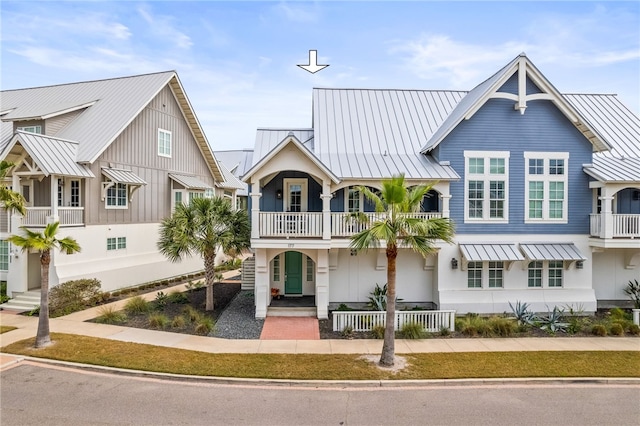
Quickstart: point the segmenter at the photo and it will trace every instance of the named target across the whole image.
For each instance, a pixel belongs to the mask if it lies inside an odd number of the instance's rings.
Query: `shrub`
[[[408,322],[404,323],[401,329],[401,333],[404,338],[411,339],[421,339],[426,337],[426,333],[422,324],[415,322]]]
[[[371,331],[375,339],[382,339],[384,338],[385,328],[383,325],[377,325],[373,327]]]
[[[541,329],[546,330],[550,334],[554,335],[557,331],[565,332],[570,323],[563,322],[564,318],[564,309],[560,309],[555,305],[553,310],[548,312],[547,316],[540,317]]]
[[[125,322],[127,318],[125,313],[121,311],[117,311],[113,306],[102,306],[98,311],[99,315],[95,321],[99,323],[110,324],[121,324]]]
[[[632,315],[624,310],[618,307],[613,307],[609,312],[610,315],[613,320],[630,320],[632,319]]]
[[[201,316],[200,314],[194,307],[190,306],[186,306],[183,311],[183,313],[188,321],[192,323],[196,322],[200,317]]]
[[[342,336],[349,338],[353,337],[353,332],[354,334],[353,327],[349,326],[345,326],[341,332]]]
[[[596,324],[592,327],[591,331],[593,335],[600,336],[605,336],[607,335],[607,331],[605,325],[601,324]]]
[[[464,317],[456,319],[455,325],[457,330],[464,335],[472,337],[476,336],[479,334],[486,334],[487,327],[484,320],[475,313],[467,313]]]
[[[346,305],[347,304],[342,303],[334,310],[339,311],[351,311],[354,310]]]
[[[487,320],[488,325],[491,329],[492,334],[503,337],[511,336],[513,334],[516,327],[516,323],[512,319],[503,317],[493,316]]]
[[[631,324],[628,329],[629,334],[634,335],[640,335],[640,326],[635,324]]]
[[[634,304],[634,308],[640,309],[640,284],[637,279],[636,280],[628,282],[627,286],[624,291],[630,298]]]
[[[174,317],[171,326],[174,328],[181,328],[185,327],[186,322],[184,317],[179,315]]]
[[[213,319],[207,316],[200,316],[200,318],[196,321],[195,326],[195,331],[196,333],[205,335],[210,333],[215,328],[215,323]]]
[[[532,325],[536,318],[534,314],[529,310],[529,305],[525,302],[517,301],[514,307],[509,301],[509,305],[519,325],[525,324]]]
[[[49,295],[49,306],[51,318],[65,315],[85,309],[94,305],[102,300],[101,284],[99,280],[95,279],[82,279],[64,282],[52,288]]]
[[[156,295],[155,302],[156,308],[160,309],[164,309],[166,306],[168,302],[168,295],[163,292],[164,291],[159,291]]]
[[[140,296],[135,296],[127,301],[125,305],[125,312],[132,314],[139,314],[149,312],[151,309],[149,302],[144,299]]]
[[[624,330],[623,326],[619,323],[615,323],[611,325],[610,330],[610,334],[615,336],[619,336],[624,335]]]
[[[7,295],[7,284],[5,281],[1,281],[3,282],[0,282],[0,304],[3,303],[7,302],[10,298]]]
[[[445,337],[450,336],[451,332],[449,328],[445,326],[442,326],[439,332],[440,336]]]
[[[175,291],[177,292],[173,292],[168,295],[168,301],[171,303],[180,304],[184,304],[189,303],[189,299],[184,293]]]
[[[168,317],[165,315],[161,313],[153,313],[148,316],[149,325],[154,328],[163,329],[167,327],[170,321]]]

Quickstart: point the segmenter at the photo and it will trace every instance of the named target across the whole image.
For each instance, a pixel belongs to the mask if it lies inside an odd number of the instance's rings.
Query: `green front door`
[[[298,252],[289,251],[285,253],[285,294],[302,294],[302,254]]]

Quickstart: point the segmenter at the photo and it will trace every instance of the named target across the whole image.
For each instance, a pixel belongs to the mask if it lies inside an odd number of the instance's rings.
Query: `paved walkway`
[[[265,320],[260,337],[261,340],[320,340],[319,323],[317,318],[307,317],[292,317],[268,316]]]
[[[213,353],[290,353],[294,354],[307,353],[330,354],[380,354],[383,340],[354,339],[350,340],[321,339],[314,334],[314,340],[302,339],[298,334],[287,340],[273,340],[269,338],[258,340],[237,340],[216,338],[93,323],[84,321],[97,317],[100,307],[96,307],[62,317],[50,320],[51,332],[74,334],[167,347],[178,348]],[[401,354],[440,352],[530,351],[640,351],[640,337],[551,337],[547,338],[437,338],[422,340],[396,340],[396,353]],[[0,335],[0,348],[20,340],[35,337],[37,326],[37,318],[13,314],[6,311],[0,311],[0,325],[17,327],[17,329]],[[110,304],[120,310],[127,300],[121,300]],[[163,289],[163,292],[184,290],[184,285],[179,285],[169,289]],[[156,292],[141,295],[146,299],[151,300],[155,298]],[[10,357],[0,355],[0,369],[5,363]]]

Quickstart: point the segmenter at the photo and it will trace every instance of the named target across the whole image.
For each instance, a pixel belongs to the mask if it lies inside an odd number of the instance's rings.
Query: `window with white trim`
[[[568,181],[567,170],[569,153],[563,152],[524,152],[525,162],[525,222],[530,223],[543,221],[547,222],[566,223],[568,219]]]
[[[467,268],[468,282],[468,288],[482,288],[482,273],[483,267],[482,262],[468,262]]]
[[[78,180],[71,180],[70,183],[70,197],[69,206],[72,207],[80,207],[80,181]]]
[[[468,288],[504,288],[504,262],[500,261],[471,261],[467,263]]]
[[[280,257],[279,255],[274,257],[273,262],[273,281],[280,281]]]
[[[107,240],[107,250],[110,251],[125,249],[126,249],[127,245],[126,241],[126,237],[108,237]]]
[[[356,188],[358,187],[349,187],[345,190],[347,191],[347,196],[345,200],[345,211],[350,213],[359,212],[363,211],[363,193]]]
[[[549,287],[562,287],[563,266],[563,261],[554,260],[548,262],[548,283]]]
[[[509,151],[465,151],[465,222],[473,222],[488,221],[504,223],[508,223],[508,203]]]
[[[128,189],[128,185],[120,183],[115,183],[107,188],[107,192],[105,202],[108,209],[124,208],[128,208],[128,201],[127,197]]]
[[[543,262],[539,261],[531,261],[528,266],[528,287],[533,288],[538,288],[542,287],[543,266]]]
[[[17,130],[26,131],[24,132],[29,132],[33,133],[42,134],[42,126],[40,125],[33,125],[31,126],[21,126],[17,127]]]
[[[214,189],[212,188],[206,188],[204,192],[204,197],[209,199],[214,198],[215,194]],[[225,191],[224,193],[225,197],[227,195],[227,191]],[[233,196],[232,195],[230,191],[229,193],[229,197]]]
[[[306,260],[306,281],[311,283],[314,279],[314,264],[313,260],[309,257],[307,257]]]
[[[489,288],[503,288],[503,281],[504,263],[500,261],[492,262],[488,262],[489,282],[488,284]]]
[[[189,191],[188,193],[189,203],[191,203],[194,199],[199,198],[204,198],[205,194],[204,192],[198,191],[200,192]]]
[[[546,282],[546,287],[553,288],[558,288],[563,286],[563,276],[564,262],[561,260],[554,260],[550,261],[531,261],[528,265],[528,288],[542,288],[544,283]]]
[[[171,157],[171,151],[172,133],[169,131],[161,129],[158,129],[158,156]]]
[[[5,240],[0,240],[0,271],[8,271],[9,263],[9,242]]]

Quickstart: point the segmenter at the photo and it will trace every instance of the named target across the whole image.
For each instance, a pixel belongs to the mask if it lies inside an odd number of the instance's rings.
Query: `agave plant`
[[[533,325],[537,318],[529,309],[529,304],[525,302],[516,301],[515,308],[509,301],[509,305],[519,325],[525,324],[529,325]]]
[[[540,318],[541,325],[541,329],[545,330],[550,333],[554,334],[559,331],[562,332],[566,332],[567,327],[569,326],[569,323],[563,322],[564,318],[564,310],[554,306],[553,310],[548,312],[548,316]]]
[[[635,309],[640,309],[640,284],[637,279],[636,280],[628,282],[627,287],[623,291],[632,299]]]

